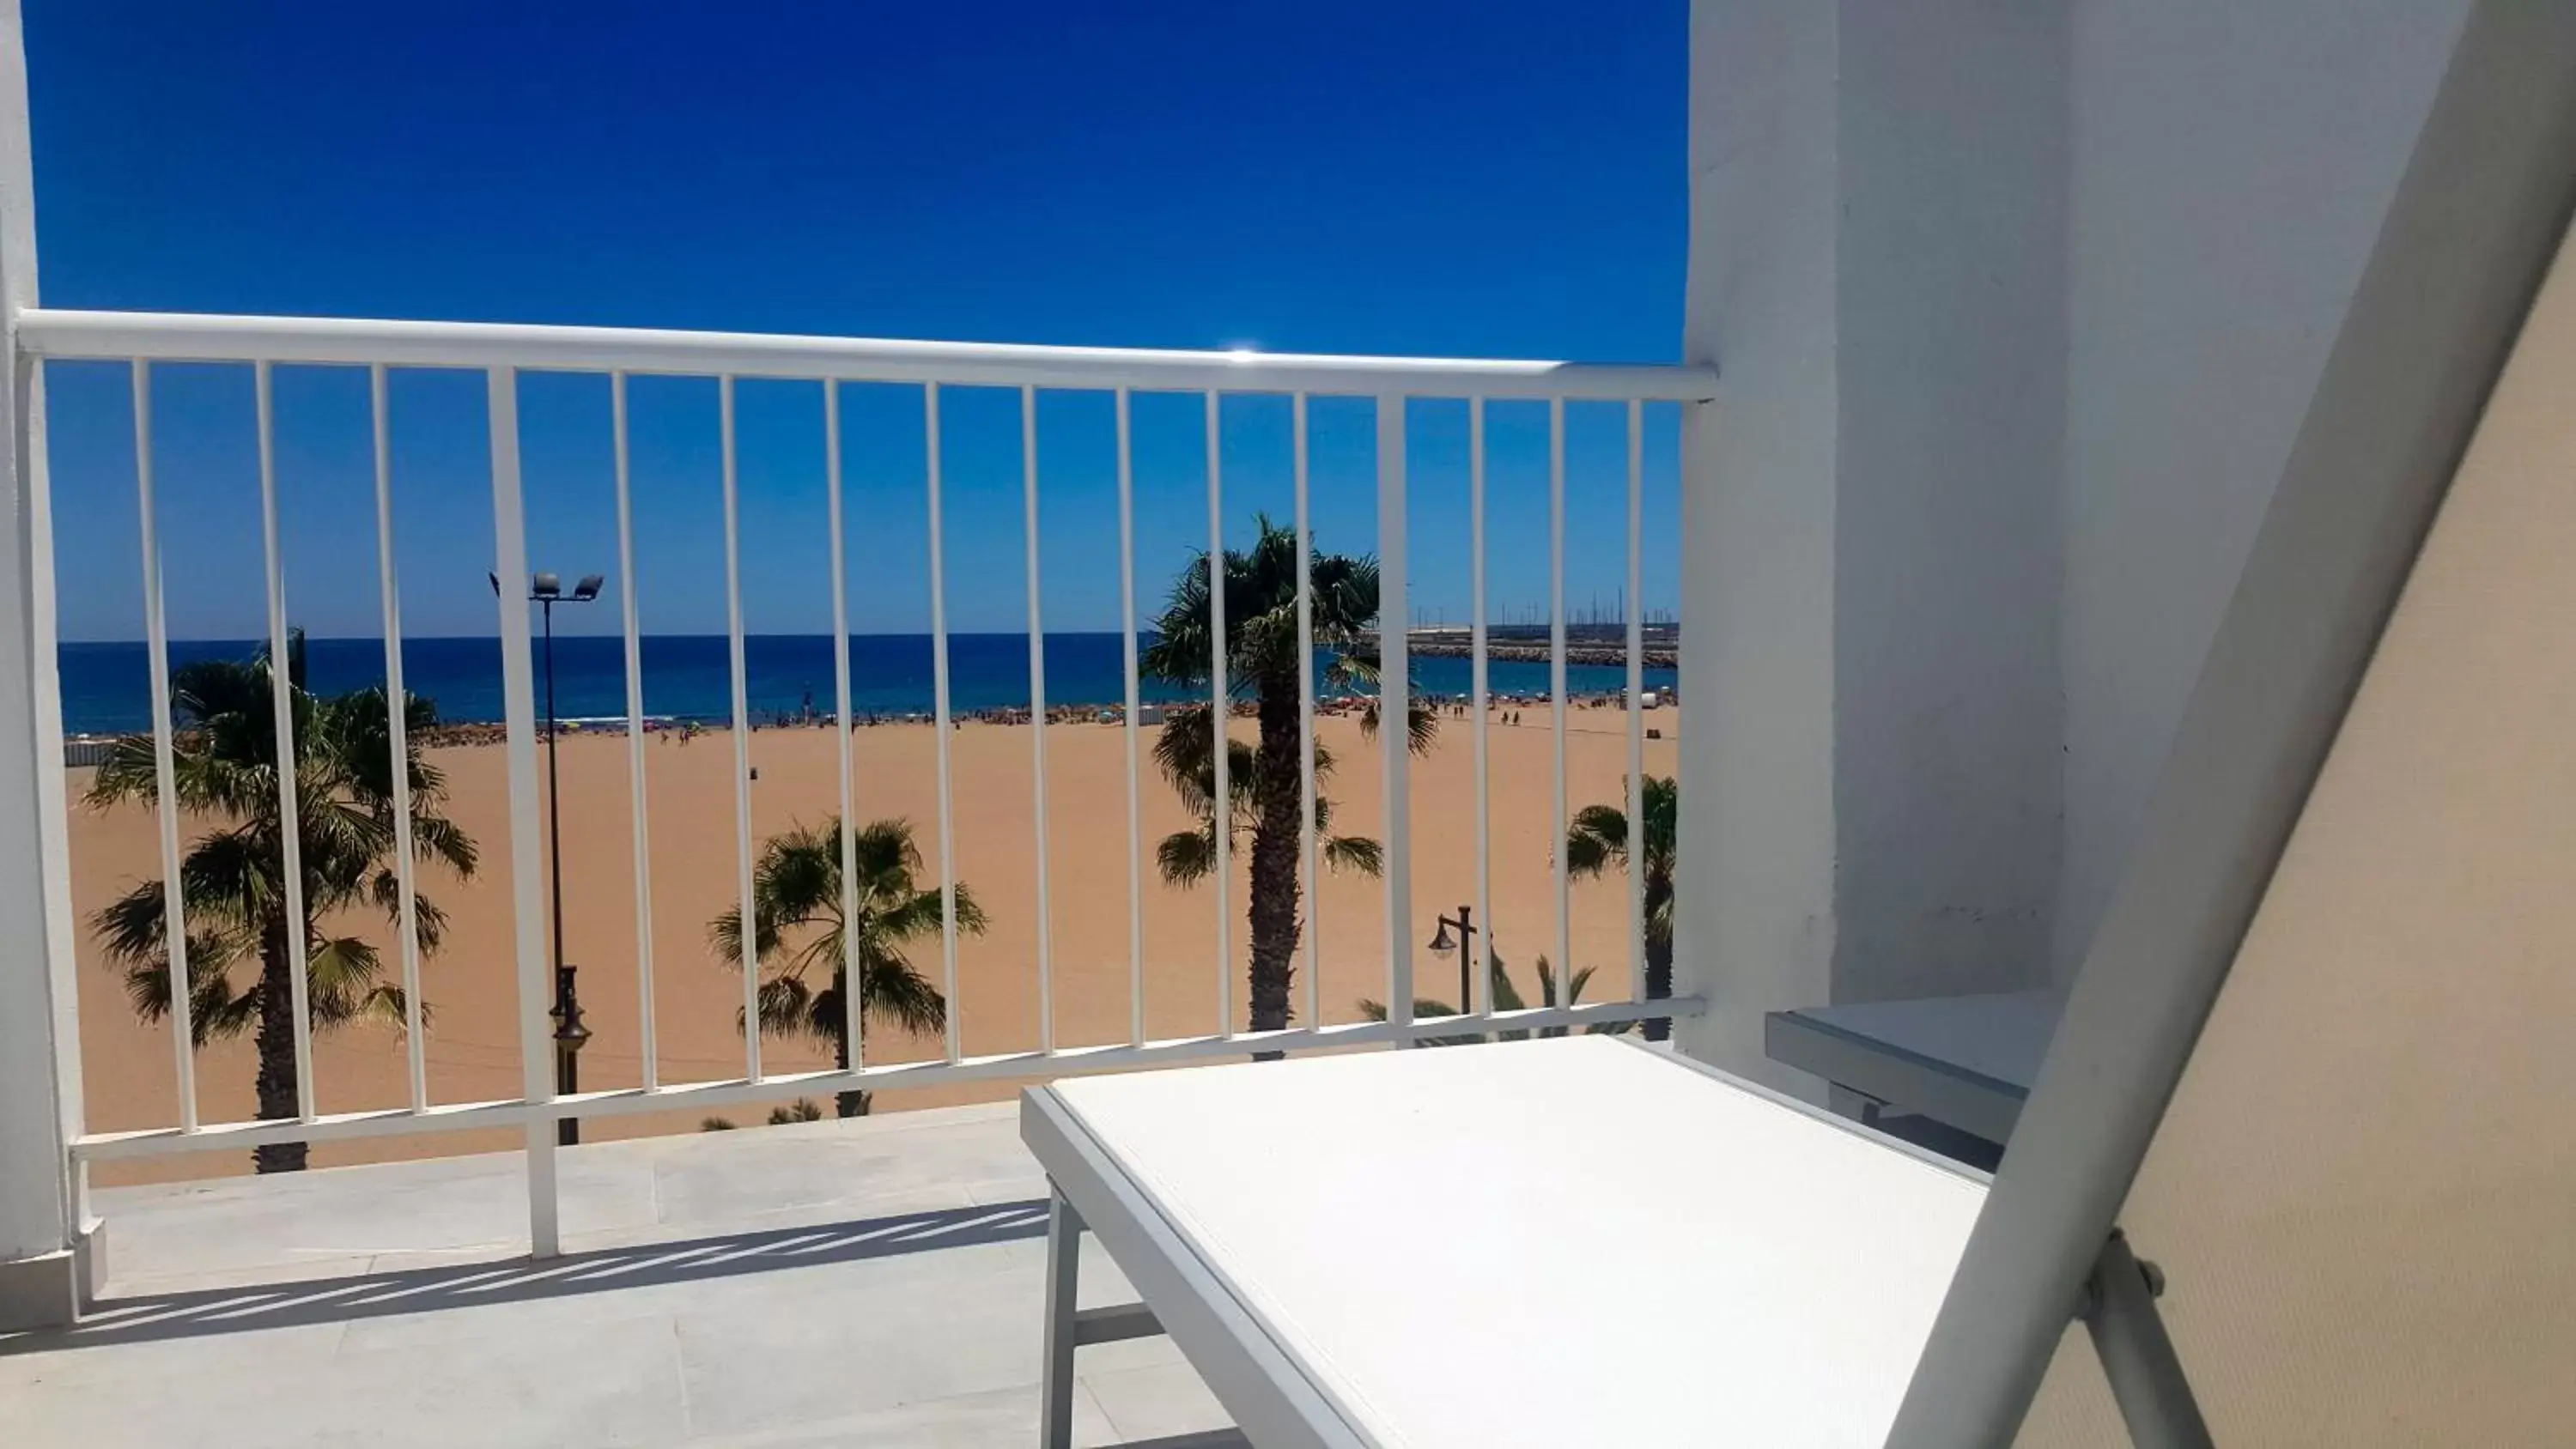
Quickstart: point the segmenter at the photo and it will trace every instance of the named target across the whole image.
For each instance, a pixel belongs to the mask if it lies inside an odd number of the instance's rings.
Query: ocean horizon
[[[134,641],[63,642],[58,653],[66,734],[114,734],[147,731],[151,722],[147,645]],[[726,724],[732,717],[729,639],[722,635],[644,635],[640,642],[645,714],[667,720]],[[402,648],[407,690],[434,702],[443,723],[488,723],[502,720],[501,641],[487,637],[407,637]],[[745,636],[747,697],[754,721],[833,711],[832,637],[827,634],[758,634]],[[934,708],[930,634],[850,635],[852,710],[856,719],[928,715]],[[948,638],[952,713],[1028,708],[1030,698],[1026,633],[952,633]],[[620,636],[558,635],[554,642],[556,714],[566,720],[624,719],[626,709],[624,642]],[[1122,638],[1116,631],[1046,633],[1046,692],[1050,706],[1117,707],[1125,700]],[[382,638],[313,638],[307,640],[308,684],[327,695],[385,683]],[[1414,687],[1423,694],[1464,698],[1473,686],[1469,659],[1427,656],[1413,660]],[[1494,696],[1544,697],[1550,684],[1547,663],[1489,660],[1489,690]],[[198,660],[255,658],[265,647],[256,640],[171,640],[168,653],[173,668]],[[1568,664],[1570,694],[1601,694],[1625,689],[1622,666]],[[1198,697],[1149,678],[1140,680],[1140,699],[1165,703]],[[1645,669],[1646,689],[1671,688],[1676,670]],[[543,644],[538,645],[539,710],[544,708]]]

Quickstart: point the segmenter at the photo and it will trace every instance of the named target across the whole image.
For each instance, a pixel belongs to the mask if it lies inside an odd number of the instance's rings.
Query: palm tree
[[[1300,861],[1302,832],[1301,695],[1297,608],[1299,549],[1295,533],[1258,514],[1252,549],[1224,553],[1224,621],[1229,697],[1251,697],[1258,726],[1257,745],[1228,739],[1228,840],[1250,835],[1249,1027],[1255,1031],[1283,1029],[1289,1022],[1294,956],[1302,935]],[[1171,710],[1154,748],[1155,762],[1200,824],[1160,841],[1156,862],[1166,881],[1186,888],[1212,873],[1216,859],[1214,741],[1210,704]],[[1372,558],[1312,553],[1307,559],[1315,657],[1326,661],[1325,687],[1337,689],[1377,682],[1376,656],[1363,645],[1379,614],[1379,571]],[[1178,688],[1206,690],[1210,681],[1210,555],[1202,550],[1178,576],[1139,663],[1141,672]],[[1330,835],[1331,803],[1320,792],[1335,763],[1320,743],[1316,749],[1316,825],[1325,864],[1374,876],[1382,869],[1381,847],[1371,838]],[[1418,705],[1408,711],[1408,743],[1417,752],[1429,747],[1437,716]],[[1363,728],[1375,729],[1374,704],[1362,716]]]
[[[1646,997],[1650,1000],[1668,999],[1672,991],[1674,890],[1678,788],[1674,777],[1646,777],[1641,784]],[[1565,840],[1567,870],[1570,876],[1597,877],[1610,867],[1629,868],[1629,823],[1620,807],[1595,804],[1576,813]],[[1654,1019],[1644,1025],[1648,1040],[1668,1039],[1670,1020]]]
[[[1526,1010],[1526,1004],[1511,980],[1502,957],[1489,952],[1493,1009],[1498,1012]],[[1546,955],[1535,959],[1543,1009],[1558,1006],[1558,984]],[[1460,1015],[1460,1009],[1434,998],[1416,997],[1414,1015],[1417,1021]],[[1570,1006],[1578,1003],[1596,968],[1586,967],[1573,973],[1564,1003]],[[1420,1038],[1422,1046],[1471,1045],[1489,1040],[1482,1034]],[[1389,1014],[1385,1003],[1363,997],[1358,1008],[1369,1020],[1383,1022]],[[1625,1034],[1637,1025],[1632,1021],[1588,1025],[1586,1034]],[[1532,1031],[1515,1029],[1496,1032],[1494,1040],[1511,1041],[1530,1039]],[[1537,1028],[1535,1035],[1543,1039],[1567,1036],[1568,1027]]]
[[[299,1109],[289,931],[302,933],[311,1026],[320,1033],[366,1016],[403,1024],[406,1005],[401,987],[381,981],[383,961],[376,946],[357,935],[327,936],[320,925],[347,910],[373,907],[400,923],[389,698],[381,688],[317,698],[306,687],[303,634],[290,636],[288,666],[303,904],[301,921],[287,919],[271,658],[184,665],[172,675],[174,786],[179,808],[228,822],[195,842],[180,868],[193,1046],[256,1029],[258,1117],[292,1119]],[[93,924],[139,1015],[158,1021],[172,1006],[163,885],[143,881],[94,914]],[[446,795],[442,772],[422,759],[418,740],[437,720],[430,700],[406,694],[404,705],[414,855],[470,878],[478,859],[474,842],[439,812]],[[154,745],[150,737],[127,737],[99,764],[86,798],[92,806],[159,802]],[[296,1171],[306,1166],[306,1143],[289,1141],[254,1149],[257,1172]],[[445,915],[428,897],[415,897],[419,950],[434,953],[443,937]],[[253,962],[256,972],[237,981],[235,969]]]
[[[760,1028],[768,1034],[831,1042],[840,1068],[851,1066],[845,1006],[849,948],[858,953],[861,1008],[871,1019],[925,1034],[945,1027],[945,996],[902,954],[905,943],[937,936],[943,908],[938,886],[916,883],[923,864],[908,821],[884,818],[860,828],[853,837],[856,916],[844,918],[839,817],[835,816],[816,828],[795,827],[764,842],[755,867],[753,890],[758,958],[768,973],[758,988]],[[720,959],[736,970],[743,964],[739,905],[718,915],[709,928]],[[955,889],[956,922],[960,931],[982,933],[988,918],[962,881]],[[848,1090],[837,1095],[838,1116],[865,1115],[869,1094]],[[817,989],[808,972],[829,978]]]

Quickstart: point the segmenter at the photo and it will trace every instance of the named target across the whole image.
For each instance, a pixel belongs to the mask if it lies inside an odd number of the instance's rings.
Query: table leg
[[[1070,1203],[1051,1184],[1047,1240],[1048,1244],[1042,1378],[1042,1449],[1072,1449],[1072,1437],[1077,1290],[1082,1222]]]

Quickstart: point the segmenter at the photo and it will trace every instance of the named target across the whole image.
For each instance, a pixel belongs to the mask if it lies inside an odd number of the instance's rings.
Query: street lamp
[[[598,599],[605,579],[597,574],[582,577],[567,597],[555,572],[534,573],[528,599],[543,606],[545,651],[550,857],[552,884],[552,962],[556,975],[557,1003],[550,1013],[557,1021],[557,1093],[568,1095],[578,1090],[577,1052],[590,1036],[582,1024],[574,988],[574,967],[564,964],[558,746],[552,642],[552,608],[558,603],[587,603]],[[559,1141],[567,1146],[578,1142],[578,1122],[568,1116],[559,1120]],[[502,587],[496,573],[486,572],[497,597]]]
[[[1436,953],[1444,953],[1454,948],[1459,952],[1460,985],[1459,1012],[1464,1015],[1474,1012],[1472,986],[1472,963],[1475,953],[1470,948],[1470,941],[1479,931],[1473,924],[1471,907],[1461,904],[1454,918],[1444,915],[1437,917],[1437,931],[1427,948]],[[1455,925],[1460,935],[1453,941],[1449,930]]]
[[[575,990],[575,966],[561,965],[556,972],[556,1002],[548,1013],[556,1023],[553,1038],[556,1044],[556,1086],[559,1097],[572,1095],[578,1092],[577,1054],[592,1036],[583,1021]],[[579,1141],[577,1118],[566,1116],[558,1119],[558,1141],[560,1145],[574,1145]]]

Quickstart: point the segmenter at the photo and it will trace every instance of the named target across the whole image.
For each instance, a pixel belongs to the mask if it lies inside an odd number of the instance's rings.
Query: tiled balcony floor
[[[523,1159],[510,1154],[96,1192],[108,1228],[109,1290],[92,1319],[70,1332],[0,1339],[0,1414],[10,1446],[353,1445],[1030,1446],[1036,1440],[1045,1181],[1016,1138],[1015,1108],[1003,1104],[583,1146],[560,1153],[565,1257],[533,1264],[524,1256]],[[1168,1340],[1149,1338],[1082,1350],[1077,1440],[1097,1444],[1217,1427],[1227,1420]],[[1106,1257],[1093,1256],[1082,1275],[1086,1306],[1130,1296]]]

